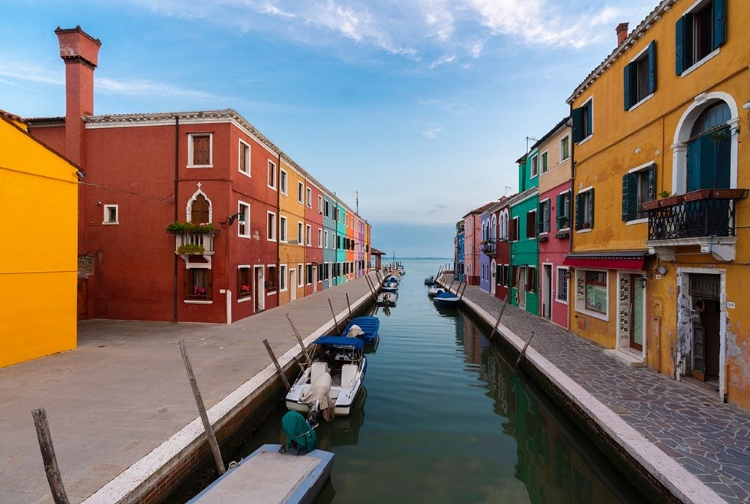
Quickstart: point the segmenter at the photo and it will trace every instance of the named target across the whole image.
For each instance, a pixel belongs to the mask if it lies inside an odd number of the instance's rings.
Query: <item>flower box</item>
[[[712,190],[710,189],[702,189],[694,191],[683,194],[683,201],[687,202],[700,200],[707,199],[711,196]]]

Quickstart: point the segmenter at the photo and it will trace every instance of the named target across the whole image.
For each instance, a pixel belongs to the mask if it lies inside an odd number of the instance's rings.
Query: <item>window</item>
[[[319,228],[318,231],[318,248],[323,248],[323,230]]]
[[[557,219],[557,229],[568,229],[570,226],[570,191],[565,191],[565,192],[557,195],[555,212]]]
[[[605,314],[607,313],[607,271],[583,271],[585,294],[585,308],[589,310]]]
[[[531,266],[527,268],[526,289],[529,292],[536,292],[536,267]]]
[[[287,289],[287,265],[280,265],[279,278],[279,290],[282,291],[286,291]]]
[[[304,199],[304,185],[302,182],[298,182],[298,202],[303,205]]]
[[[726,0],[708,0],[698,4],[696,8],[687,13],[677,20],[675,28],[676,44],[675,60],[676,68],[676,74],[679,75],[708,56],[726,42]]]
[[[190,206],[190,214],[189,218],[191,222],[195,224],[208,223],[210,222],[210,203],[203,194],[198,194],[192,202]]]
[[[568,301],[568,289],[569,269],[561,267],[557,267],[557,280],[556,299],[557,301],[566,302]]]
[[[530,177],[533,178],[537,176],[538,172],[538,156],[534,155],[531,159]]]
[[[185,286],[185,299],[197,301],[210,301],[212,298],[212,270],[199,268],[186,269],[184,274]]]
[[[518,217],[515,217],[510,220],[509,239],[511,241],[517,241],[519,238],[519,221]]]
[[[267,186],[271,188],[276,189],[276,164],[269,160],[268,165]]]
[[[307,264],[306,267],[306,274],[305,281],[307,285],[310,285],[314,279],[313,278],[313,265],[311,264]]]
[[[329,233],[326,229],[325,233],[324,242],[324,248],[329,248]]]
[[[271,212],[267,212],[267,240],[272,241],[276,241],[276,215]]]
[[[298,287],[302,287],[304,286],[303,269],[303,265],[298,263],[297,268],[298,276],[297,274],[298,283]]]
[[[250,237],[250,225],[249,220],[250,212],[250,208],[247,204],[240,202],[238,205],[238,236],[245,237]]]
[[[323,198],[322,196],[318,196],[318,213],[321,214],[323,213]]]
[[[324,203],[324,215],[327,219],[328,218],[330,217],[329,206],[329,201],[326,200]]]
[[[547,233],[550,231],[550,200],[544,200],[539,203],[539,209],[538,230],[538,234]]]
[[[304,227],[302,222],[298,221],[297,232],[297,243],[300,244],[305,244],[304,240],[303,231]]]
[[[306,225],[306,232],[305,243],[307,246],[311,246],[311,229],[312,231],[311,225]]]
[[[593,98],[591,98],[579,108],[573,109],[572,113],[573,125],[573,141],[579,143],[585,140],[593,134]]]
[[[686,184],[687,192],[705,188],[730,188],[731,182],[732,132],[728,122],[731,118],[731,112],[726,102],[721,101],[710,106],[699,115],[692,127],[687,147],[687,173]]]
[[[510,281],[510,267],[508,264],[504,264],[506,265],[503,265],[503,285],[508,288]]]
[[[243,299],[250,298],[251,296],[252,279],[250,267],[244,266],[240,266],[238,269],[238,273],[237,280],[238,284],[237,287],[238,299]]]
[[[575,228],[578,230],[593,228],[594,224],[594,191],[593,187],[579,193],[576,197],[576,224]]]
[[[531,211],[527,212],[526,219],[527,220],[526,225],[526,238],[536,238],[537,228],[536,224],[537,220],[536,209]]]
[[[560,140],[560,163],[570,158],[570,137],[571,136],[567,135]]]
[[[277,287],[277,281],[278,279],[277,274],[277,270],[275,265],[268,265],[268,276],[265,285],[268,291],[275,291]]]
[[[632,171],[623,175],[622,198],[622,221],[625,222],[648,217],[648,213],[639,211],[641,204],[656,199],[656,185],[655,180],[656,168],[653,163],[645,168]]]
[[[239,171],[249,176],[251,172],[251,166],[250,145],[241,140],[239,142]]]
[[[306,188],[306,205],[308,208],[312,208],[312,191],[310,187]]]
[[[281,171],[280,169],[280,189],[282,194],[287,195],[288,185],[288,176],[286,171],[282,169]]]
[[[280,223],[279,230],[279,241],[282,242],[287,242],[287,218],[284,216],[280,216],[279,225]]]
[[[645,50],[627,65],[624,67],[624,109],[628,110],[656,91],[656,42],[652,41]]]
[[[548,152],[544,151],[541,155],[541,173],[543,174],[547,172],[548,170]]]
[[[103,220],[102,224],[109,225],[115,224],[119,224],[118,205],[106,204],[104,207],[104,211]]]
[[[201,134],[190,134],[188,137],[188,167],[210,167],[212,164],[212,135],[207,133]]]

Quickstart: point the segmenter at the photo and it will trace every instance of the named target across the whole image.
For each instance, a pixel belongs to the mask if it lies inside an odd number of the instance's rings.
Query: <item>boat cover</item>
[[[354,348],[358,350],[364,350],[364,343],[361,339],[355,338],[348,338],[344,336],[323,336],[315,340],[314,344],[321,345],[339,346],[343,347]]]
[[[356,325],[357,324],[353,324],[347,328],[349,329],[347,330],[345,336],[348,337],[356,337],[365,335],[365,333],[360,326]]]
[[[288,449],[293,448],[299,448],[311,452],[316,448],[317,436],[315,431],[300,413],[296,411],[289,411],[282,417],[282,428],[287,437],[286,445]]]

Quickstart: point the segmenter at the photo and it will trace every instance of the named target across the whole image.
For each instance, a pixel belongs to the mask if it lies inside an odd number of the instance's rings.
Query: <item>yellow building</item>
[[[280,191],[279,200],[279,277],[281,281],[279,296],[279,306],[305,296],[305,196],[306,192],[304,171],[289,158],[282,155],[281,159],[279,187]]]
[[[12,235],[14,246],[4,246],[0,263],[0,283],[3,287],[0,297],[0,368],[75,348],[77,343],[76,283],[77,279],[77,236],[78,182],[76,166],[28,135],[25,124],[15,116],[0,111],[0,179],[2,187],[0,202],[0,213],[13,228]]]
[[[748,113],[750,94],[750,4],[743,0],[704,0],[684,2],[664,0],[628,35],[626,24],[618,27],[618,46],[575,90],[568,100],[572,110],[575,173],[573,191],[575,210],[572,252],[565,262],[576,270],[570,275],[575,296],[571,305],[571,329],[612,350],[619,357],[635,365],[642,364],[679,379],[699,380],[716,391],[718,397],[750,409],[750,340],[746,329],[750,324],[745,285],[749,283],[750,246],[750,208],[744,188],[750,187],[750,146]]]

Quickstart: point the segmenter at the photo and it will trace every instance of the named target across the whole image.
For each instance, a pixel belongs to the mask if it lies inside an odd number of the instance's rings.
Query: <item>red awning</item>
[[[601,268],[608,269],[615,269],[643,271],[645,262],[645,253],[640,252],[636,254],[628,253],[620,254],[616,253],[608,254],[570,254],[566,256],[563,265],[575,267]]]

